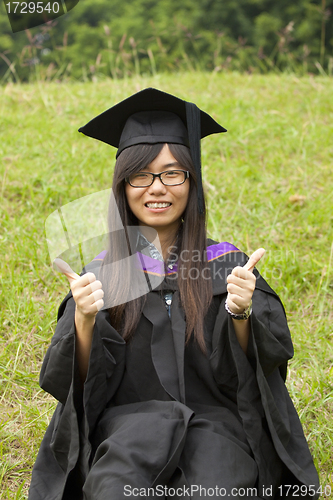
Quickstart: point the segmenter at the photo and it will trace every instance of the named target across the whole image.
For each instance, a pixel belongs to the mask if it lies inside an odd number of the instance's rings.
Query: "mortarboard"
[[[116,158],[126,148],[137,144],[148,143],[152,144],[159,143],[173,143],[182,144],[190,148],[191,157],[196,171],[198,186],[198,202],[199,212],[203,214],[203,193],[201,171],[200,139],[214,133],[226,132],[225,128],[220,125],[209,115],[198,108],[195,104],[183,100],[175,96],[153,88],[147,88],[127,98],[96,117],[79,129],[79,132],[118,148]]]

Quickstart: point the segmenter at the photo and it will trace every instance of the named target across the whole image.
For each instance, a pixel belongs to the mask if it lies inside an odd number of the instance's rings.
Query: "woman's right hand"
[[[102,289],[102,283],[98,280],[92,272],[89,272],[77,278],[68,277],[73,297],[76,304],[76,311],[82,318],[93,319],[101,308],[104,306],[104,293]]]
[[[81,276],[77,275],[66,262],[59,258],[54,259],[55,266],[68,278],[74,300],[76,304],[75,315],[75,322],[76,344],[75,350],[78,363],[82,383],[84,383],[87,375],[94,328],[95,322],[95,318],[98,312],[104,305],[104,293],[102,289],[102,284],[91,271]]]
[[[79,277],[72,277],[67,274],[70,284],[74,300],[76,304],[75,317],[76,341],[76,355],[78,362],[81,380],[84,384],[88,371],[89,361],[93,335],[93,331],[95,322],[95,318],[99,310],[104,306],[102,284],[98,281],[93,273],[89,272]]]

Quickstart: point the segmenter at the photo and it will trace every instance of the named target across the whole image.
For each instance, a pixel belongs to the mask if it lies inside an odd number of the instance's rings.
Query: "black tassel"
[[[200,110],[194,103],[186,102],[186,108],[187,126],[189,141],[190,151],[196,174],[197,178],[197,185],[198,207],[199,213],[201,216],[204,212],[204,200],[202,180],[201,163],[201,121]]]

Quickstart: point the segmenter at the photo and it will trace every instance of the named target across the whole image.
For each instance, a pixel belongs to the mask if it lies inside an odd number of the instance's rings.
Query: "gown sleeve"
[[[88,471],[91,452],[91,437],[97,420],[119,385],[123,373],[125,361],[125,341],[111,325],[107,311],[98,311],[95,322],[87,378],[82,386],[75,356],[75,325],[74,321],[75,303],[70,292],[60,305],[57,326],[44,360],[40,376],[40,386],[55,397],[59,402],[43,441],[34,467],[29,495],[29,500],[36,500],[48,498],[79,498],[80,488]]]
[[[282,378],[285,382],[288,361],[293,355],[293,347],[284,309],[278,297],[257,288],[253,295],[253,311],[250,317],[250,335],[246,360],[254,368],[258,359],[264,375],[268,376],[278,368]],[[237,392],[238,380],[236,365],[232,348],[233,343],[231,341],[235,335],[232,320],[225,309],[224,303],[228,294],[221,294],[221,305],[217,317],[213,333],[211,362],[217,384],[231,397]],[[241,347],[237,345],[236,350]]]
[[[107,402],[113,395],[120,381],[123,372],[124,362],[125,342],[115,329],[110,324],[108,312],[104,310],[97,313],[95,323],[87,377],[84,383],[82,397],[84,410],[89,416],[91,425],[93,425],[97,415],[103,410]],[[51,394],[62,404],[66,404],[71,389],[75,389],[78,394],[82,392],[75,355],[75,326],[74,322],[75,302],[70,292],[62,303],[59,309],[57,327],[50,346],[47,351],[42,367],[40,377],[40,384],[43,389]]]
[[[250,317],[250,336],[246,356],[238,342],[230,315],[225,311],[224,304],[227,294],[222,294],[220,310],[217,317],[213,334],[213,348],[210,360],[216,382],[221,391],[234,398],[250,445],[259,465],[259,475],[263,484],[273,480],[275,466],[280,459],[283,464],[283,473],[282,484],[302,484],[319,487],[318,476],[297,414],[285,385],[288,360],[293,356],[293,347],[284,309],[279,298],[262,279],[258,279],[257,287],[253,295],[253,312]],[[270,439],[265,438],[266,426]],[[272,452],[276,458],[272,461]]]
[[[287,367],[287,362],[293,357],[294,351],[290,333],[284,309],[278,297],[275,295],[256,289],[253,298],[253,313],[250,318],[251,324],[251,336],[247,355],[250,361],[254,362],[256,356],[254,344],[256,347],[258,359],[264,374],[267,377],[278,367],[282,377],[285,382]]]

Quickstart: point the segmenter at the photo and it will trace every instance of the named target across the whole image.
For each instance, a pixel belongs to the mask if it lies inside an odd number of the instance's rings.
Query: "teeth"
[[[171,205],[171,203],[147,203],[147,207],[150,208],[165,208]]]

